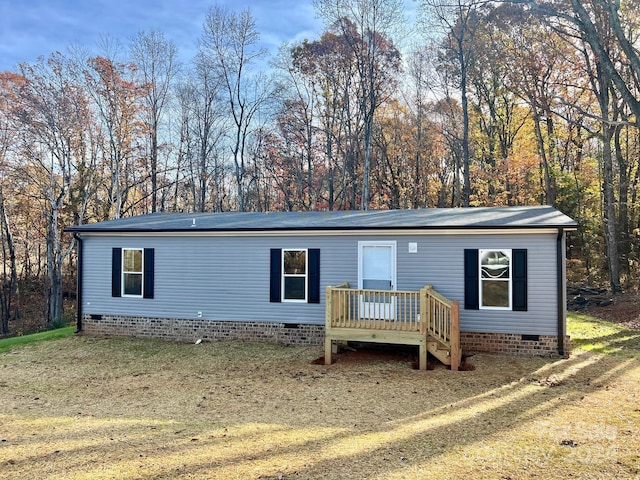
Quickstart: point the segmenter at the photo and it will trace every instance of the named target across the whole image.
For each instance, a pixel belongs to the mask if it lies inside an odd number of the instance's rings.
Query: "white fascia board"
[[[382,236],[440,236],[447,235],[451,236],[468,235],[519,235],[558,234],[558,228],[547,227],[543,228],[533,228],[467,229],[430,229],[426,230],[416,229],[389,230],[385,229],[339,230],[282,230],[274,231],[270,230],[258,231],[174,231],[160,232],[142,231],[138,232],[132,231],[120,232],[116,231],[110,232],[105,231],[95,232],[77,232],[82,237],[100,236],[119,237],[250,237],[290,237],[327,236],[350,236],[354,237],[375,235]],[[568,228],[562,227],[565,232]]]

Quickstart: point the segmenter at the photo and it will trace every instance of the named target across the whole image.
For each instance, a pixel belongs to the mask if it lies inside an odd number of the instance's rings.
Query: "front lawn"
[[[0,340],[0,478],[103,479],[187,479],[414,479],[639,478],[640,467],[640,332],[586,317],[572,316],[569,328],[575,350],[569,359],[519,358],[479,354],[470,358],[474,371],[451,372],[441,366],[429,371],[414,371],[406,357],[389,355],[338,355],[337,363],[329,367],[312,363],[323,353],[320,347],[300,348],[237,342],[181,344],[129,339],[102,339],[78,336],[17,346],[5,351]]]
[[[72,336],[75,330],[75,327],[71,326],[69,327],[65,327],[33,334],[11,337],[3,339],[0,339],[0,353],[8,351],[18,346],[45,341],[66,338]]]

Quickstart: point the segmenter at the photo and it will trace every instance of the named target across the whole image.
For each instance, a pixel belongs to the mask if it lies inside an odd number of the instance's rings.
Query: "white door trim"
[[[358,288],[363,290],[364,257],[363,252],[366,247],[381,247],[390,249],[390,290],[393,291],[397,290],[397,241],[382,240],[380,241],[358,241]],[[390,302],[370,302],[362,296],[360,299],[360,317],[365,318],[380,318],[390,320],[395,319],[395,298],[392,298]]]

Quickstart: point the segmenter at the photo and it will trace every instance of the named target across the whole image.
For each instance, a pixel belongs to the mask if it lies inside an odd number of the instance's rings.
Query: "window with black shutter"
[[[154,267],[155,261],[153,248],[112,248],[112,297],[127,297],[154,298]]]
[[[465,281],[464,287],[465,297],[465,309],[469,310],[486,309],[506,309],[516,311],[527,311],[527,249],[465,249],[464,263]]]
[[[271,249],[270,254],[270,302],[295,302],[320,303],[320,249]]]

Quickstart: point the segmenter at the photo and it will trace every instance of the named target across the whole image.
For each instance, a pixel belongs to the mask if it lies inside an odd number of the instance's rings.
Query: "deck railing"
[[[427,317],[427,333],[450,349],[450,355],[452,359],[460,359],[460,335],[459,312],[459,302],[450,300],[434,290],[429,284],[421,289],[421,317]]]
[[[445,348],[450,352],[452,369],[457,369],[460,356],[459,325],[459,302],[449,300],[437,292],[429,284],[418,291],[402,291],[355,289],[349,288],[348,283],[335,287],[326,287],[326,331],[328,336],[333,331],[347,329],[390,332],[384,338],[393,338],[392,333],[396,332],[400,335],[397,343],[402,343],[401,339],[407,339],[405,333],[413,332],[418,336],[422,336],[426,342],[438,342],[437,348]]]
[[[420,293],[416,291],[399,291],[352,289],[344,287],[329,287],[327,291],[328,304],[332,308],[329,316],[331,328],[348,328],[382,330],[420,331]]]

